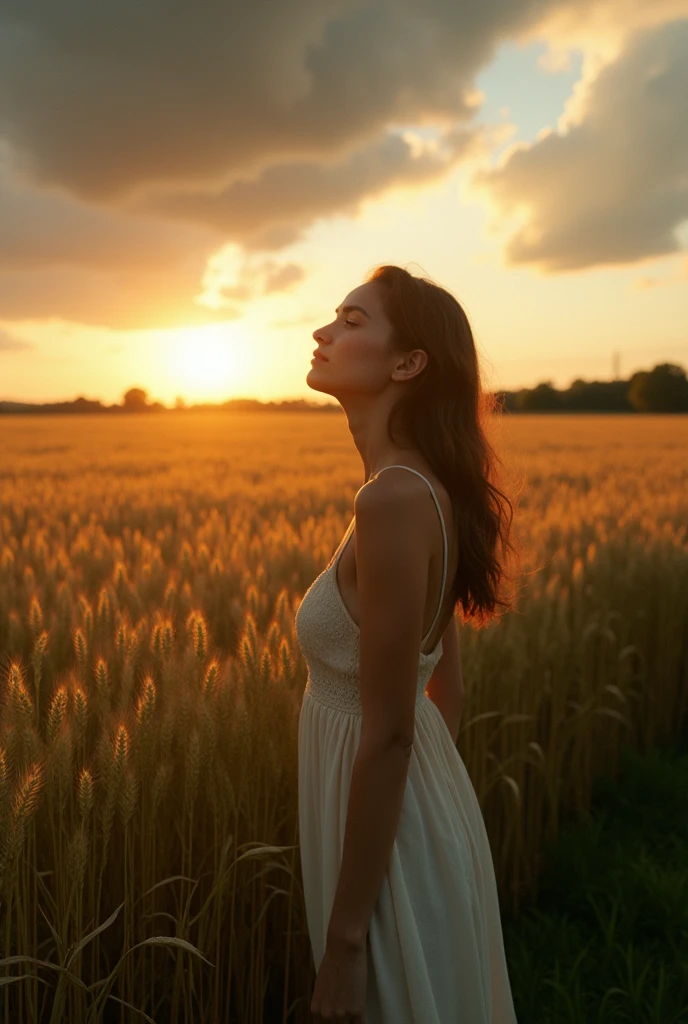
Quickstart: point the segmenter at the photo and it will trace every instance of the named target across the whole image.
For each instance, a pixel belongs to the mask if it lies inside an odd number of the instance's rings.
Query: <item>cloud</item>
[[[32,344],[10,333],[2,328],[0,328],[0,352],[31,350],[36,347]]]
[[[42,319],[60,318],[78,323],[124,330],[136,329],[195,326],[241,317],[241,310],[224,308],[220,310],[193,303],[189,297],[198,289],[197,283],[203,268],[200,262],[196,268],[184,267],[144,274],[123,270],[116,274],[105,274],[82,267],[54,266],[30,272],[0,271],[0,309],[5,320]]]
[[[451,129],[436,149],[426,147],[419,151],[410,141],[392,133],[339,161],[327,163],[312,161],[280,163],[268,168],[252,180],[239,180],[217,194],[201,191],[164,196],[148,203],[145,208],[170,216],[208,225],[224,232],[225,236],[243,244],[247,248],[281,248],[297,241],[311,222],[335,212],[356,214],[362,200],[380,194],[394,186],[420,184],[445,175],[461,159],[480,145],[483,131],[476,129],[457,130]]]
[[[125,328],[205,323],[218,317],[217,312],[200,306],[194,301],[207,260],[221,242],[221,236],[209,228],[170,223],[158,217],[134,215],[113,209],[90,206],[55,189],[37,191],[21,181],[6,146],[0,155],[0,309],[5,319],[34,319],[58,317],[88,324]]]
[[[221,247],[233,242],[252,252],[275,252],[294,243],[317,218],[357,211],[364,200],[395,186],[419,184],[441,176],[480,143],[479,132],[465,124],[474,114],[472,78],[493,52],[501,34],[534,18],[540,2],[528,0],[501,11],[462,11],[435,0],[418,10],[406,3],[361,4],[352,0],[305,0],[273,6],[267,19],[261,7],[210,6],[200,18],[193,3],[123,0],[116,9],[66,0],[57,7],[48,0],[28,4],[6,0],[0,13],[0,157],[0,219],[0,304],[8,319],[54,317],[119,328],[195,324],[230,315],[253,292],[240,284],[229,284],[215,307],[195,302],[207,264]],[[395,124],[436,124],[442,144],[418,150],[395,133]],[[281,269],[264,285],[268,291],[294,286],[297,271]]]
[[[244,250],[235,244],[231,244],[214,254],[207,267],[203,278],[204,292],[200,298],[211,308],[220,309],[226,304],[226,300],[244,302],[259,296],[288,290],[306,276],[304,268],[294,263],[281,263],[275,259]]]
[[[266,294],[277,292],[281,292],[288,289],[293,285],[297,283],[305,277],[305,273],[303,268],[293,263],[279,265],[275,263],[268,269],[264,289]]]
[[[688,131],[685,126],[685,98],[688,94],[688,20],[682,19],[635,32],[618,58],[604,67],[578,100],[579,120],[565,131],[545,133],[532,144],[518,144],[505,155],[501,166],[475,172],[472,184],[487,191],[501,218],[526,213],[526,220],[512,233],[504,249],[508,264],[536,264],[550,272],[582,269],[607,264],[629,263],[680,251],[677,228],[688,216]]]
[[[544,6],[540,0],[481,7],[427,0],[423,6],[397,0],[297,0],[271,5],[268,17],[261,5],[210,4],[201,15],[192,0],[171,5],[163,0],[122,0],[116,5],[86,5],[81,0],[39,1],[4,0],[0,38],[3,89],[0,95],[0,129],[21,157],[25,169],[37,183],[62,186],[85,199],[110,202],[172,186],[217,189],[273,167],[294,162],[339,160],[384,136],[389,124],[419,121],[464,122],[474,113],[467,99],[475,73],[488,60],[501,37],[538,19]]]
[[[40,192],[21,185],[6,151],[0,165],[0,310],[5,319],[35,319],[58,317],[81,323],[124,329],[175,326],[195,326],[242,316],[240,309],[224,303],[220,309],[199,302],[202,279],[209,261],[222,242],[222,234],[208,226],[173,223],[160,217],[89,206],[54,189]],[[270,290],[289,287],[303,272],[290,263],[291,270],[273,261],[268,265],[272,275]]]
[[[40,191],[18,181],[10,154],[5,153],[0,165],[0,269],[29,270],[56,265],[82,266],[103,271],[117,271],[127,268],[136,269],[137,273],[164,268],[187,257],[190,251],[205,252],[218,243],[218,234],[205,228],[191,228],[186,225],[171,224],[158,217],[134,216],[123,211],[88,205],[55,189]]]
[[[476,110],[475,78],[505,39],[524,39],[558,16],[561,40],[589,20],[604,26],[608,2],[593,0],[572,5],[556,0],[467,5],[428,0],[422,5],[406,0],[289,0],[273,6],[209,4],[200,13],[192,0],[85,4],[80,0],[4,0],[0,15],[0,309],[6,319],[58,317],[76,322],[122,328],[190,326],[241,315],[241,304],[252,297],[294,287],[306,272],[288,261],[256,270],[254,263],[228,281],[215,277],[208,293],[208,269],[227,245],[266,259],[300,240],[311,224],[334,215],[355,215],[369,197],[437,180],[486,147],[486,135],[472,123]],[[535,259],[539,231],[546,260],[586,264],[580,240],[552,199],[560,241],[551,237],[547,194],[568,195],[570,187],[551,182],[538,196],[532,181],[543,169],[566,182],[569,157],[584,176],[594,163],[586,137],[604,141],[608,126],[613,137],[665,142],[662,119],[676,120],[677,95],[660,96],[645,121],[625,130],[603,106],[608,89],[629,102],[633,83],[604,85],[614,65],[601,75],[579,135],[532,146],[531,156],[513,154],[508,175],[491,177],[491,194],[507,208],[522,198],[534,208],[528,244],[513,242],[512,261]],[[617,226],[626,211],[632,222],[638,203],[629,183],[621,196],[595,182],[599,202],[590,216]],[[612,13],[628,12],[624,25],[649,16],[643,0],[619,0]],[[434,129],[438,138],[429,142],[413,135],[408,126]],[[652,11],[672,11],[685,0],[658,0]],[[588,251],[595,252],[592,227],[582,223]],[[671,229],[658,227],[656,244],[665,245]]]

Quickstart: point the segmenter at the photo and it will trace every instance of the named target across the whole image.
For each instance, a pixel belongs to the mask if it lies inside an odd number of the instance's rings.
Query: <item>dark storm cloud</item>
[[[474,181],[486,189],[502,214],[526,207],[528,222],[513,234],[506,246],[506,257],[511,264],[537,263],[549,271],[580,269],[605,264],[627,263],[680,250],[675,230],[688,216],[688,20],[684,19],[637,32],[617,61],[604,68],[591,86],[583,119],[564,134],[550,133],[532,144],[515,149],[502,167],[476,173]]]

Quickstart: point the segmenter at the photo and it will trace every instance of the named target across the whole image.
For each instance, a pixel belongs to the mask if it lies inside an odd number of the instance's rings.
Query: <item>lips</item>
[[[324,361],[328,361],[326,357],[321,353],[317,350],[313,351],[313,356]]]

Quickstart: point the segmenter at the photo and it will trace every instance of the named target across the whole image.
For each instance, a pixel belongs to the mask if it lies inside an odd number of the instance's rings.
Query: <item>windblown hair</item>
[[[413,378],[389,415],[388,435],[392,443],[401,447],[398,431],[415,444],[451,496],[458,543],[458,565],[452,585],[453,605],[459,604],[461,618],[479,627],[487,625],[499,606],[505,611],[513,607],[510,599],[505,600],[504,582],[511,580],[506,568],[509,550],[516,551],[509,538],[514,511],[511,501],[495,484],[496,466],[502,464],[484,433],[487,417],[501,411],[496,395],[482,390],[479,365],[472,331],[462,306],[449,292],[425,278],[414,276],[398,266],[382,265],[373,270],[365,280],[379,285],[383,307],[393,327],[391,349],[406,352],[420,348],[426,351],[429,359],[423,371]]]

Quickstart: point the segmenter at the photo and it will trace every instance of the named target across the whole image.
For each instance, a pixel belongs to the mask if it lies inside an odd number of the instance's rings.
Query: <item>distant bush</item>
[[[147,407],[147,400],[148,396],[146,390],[135,387],[128,390],[123,397],[123,405],[126,410],[133,411],[141,411]]]

